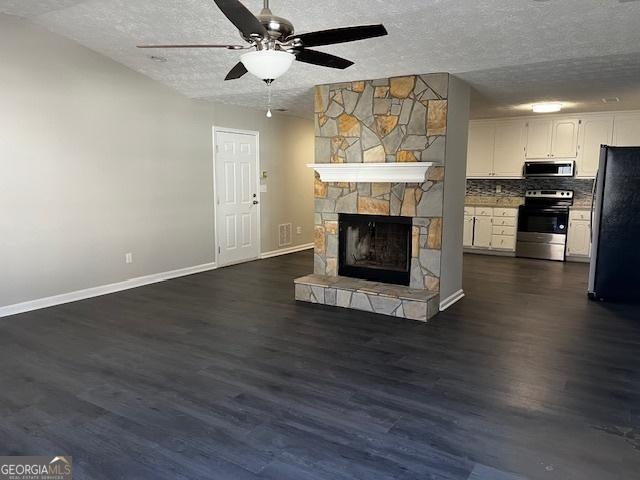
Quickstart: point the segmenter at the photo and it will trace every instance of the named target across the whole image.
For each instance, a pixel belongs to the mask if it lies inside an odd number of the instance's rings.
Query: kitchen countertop
[[[510,208],[517,208],[524,203],[524,198],[522,197],[493,196],[465,196],[465,206],[482,206],[487,207]]]
[[[592,209],[592,205],[591,200],[580,200],[582,201],[578,201],[574,202],[574,206],[573,204],[571,208],[573,210],[590,210]]]

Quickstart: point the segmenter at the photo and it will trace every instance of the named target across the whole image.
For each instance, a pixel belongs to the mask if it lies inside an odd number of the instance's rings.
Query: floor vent
[[[279,246],[282,247],[287,246],[292,244],[292,223],[288,223],[279,225]]]

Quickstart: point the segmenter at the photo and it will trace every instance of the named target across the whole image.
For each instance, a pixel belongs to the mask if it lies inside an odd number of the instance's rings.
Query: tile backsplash
[[[516,197],[523,197],[526,190],[545,189],[573,190],[575,195],[575,202],[587,202],[591,200],[592,194],[593,180],[587,179],[563,178],[550,178],[546,179],[522,179],[510,180],[488,179],[468,179],[466,183],[466,194],[474,196],[493,196]],[[501,186],[501,193],[496,193],[496,186]]]

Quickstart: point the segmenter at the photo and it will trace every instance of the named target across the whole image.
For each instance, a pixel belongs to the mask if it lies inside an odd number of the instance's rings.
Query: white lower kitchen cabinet
[[[464,247],[469,251],[488,254],[495,253],[515,253],[516,242],[517,216],[518,209],[514,208],[470,207],[465,207],[464,234]]]
[[[486,216],[478,216],[474,218],[476,218],[474,231],[474,239],[473,246],[483,248],[491,248],[492,230],[492,217]]]
[[[589,259],[591,252],[591,222],[590,218],[591,212],[587,210],[573,210],[570,212],[569,227],[567,234],[567,248],[566,253],[569,260],[573,258],[578,259]]]
[[[492,244],[491,248],[494,250],[499,250],[506,251],[515,252],[516,246],[516,237],[513,235],[495,235],[495,233],[492,237]]]
[[[464,219],[463,242],[463,247],[473,247],[474,227],[474,216],[465,215]]]

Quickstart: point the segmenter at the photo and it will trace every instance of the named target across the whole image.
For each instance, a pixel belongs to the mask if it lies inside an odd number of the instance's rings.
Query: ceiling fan
[[[294,60],[306,63],[337,69],[345,69],[351,66],[353,62],[333,55],[307,48],[355,41],[387,35],[384,25],[370,25],[339,28],[295,35],[294,25],[288,20],[274,15],[269,8],[269,0],[264,0],[264,6],[259,15],[255,16],[238,0],[214,0],[222,12],[239,30],[241,35],[248,45],[215,45],[211,44],[195,45],[191,44],[181,45],[142,45],[137,48],[221,48],[233,50],[253,50],[242,55],[239,62],[229,72],[224,80],[232,80],[240,78],[248,72],[263,80],[268,84],[288,71]]]

